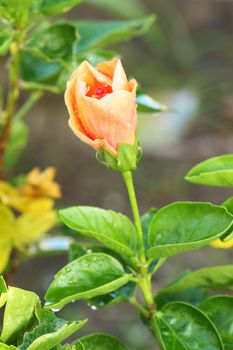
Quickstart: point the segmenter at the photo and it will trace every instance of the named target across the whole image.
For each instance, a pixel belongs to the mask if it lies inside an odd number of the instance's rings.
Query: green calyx
[[[137,168],[137,166],[142,154],[142,150],[140,146],[138,141],[136,141],[134,145],[123,143],[119,145],[118,150],[118,154],[116,155],[113,154],[102,147],[100,149],[96,154],[96,157],[99,162],[103,164],[108,168],[114,171],[122,172],[129,171],[135,171]]]

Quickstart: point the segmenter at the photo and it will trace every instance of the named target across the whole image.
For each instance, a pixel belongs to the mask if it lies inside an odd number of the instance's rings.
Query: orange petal
[[[69,125],[75,135],[81,140],[93,148],[98,151],[101,148],[99,147],[103,147],[110,152],[114,154],[116,154],[117,153],[115,149],[104,139],[97,139],[93,140],[89,138],[81,132],[80,131],[77,126],[76,121],[75,119],[71,119],[70,117],[69,121]]]
[[[73,77],[67,84],[67,88],[65,94],[65,103],[67,107],[70,117],[71,120],[75,121],[73,124],[75,123],[76,127],[79,131],[81,133],[85,135],[86,131],[83,126],[80,119],[78,117],[77,97],[77,92],[76,88],[77,86],[77,82],[76,78],[77,70],[73,73]],[[86,88],[85,87],[82,82],[81,86],[79,83],[79,87],[80,91],[78,93],[82,95],[84,94],[84,91],[82,91],[82,88]],[[85,136],[89,137],[88,135]]]
[[[133,144],[135,139],[136,119],[136,107],[135,94],[125,91],[120,90],[106,96],[99,100],[85,96],[80,97],[78,105],[80,113],[80,118],[85,128],[90,134],[95,135],[95,138],[100,139],[104,139],[116,150],[117,150],[119,143],[128,143]]]
[[[115,69],[117,64],[119,60],[119,58],[116,58],[110,61],[104,61],[100,63],[96,66],[96,69],[103,74],[108,76],[112,81],[113,78]]]
[[[128,90],[128,81],[125,72],[123,68],[120,60],[118,60],[116,65],[113,77],[112,88],[113,91],[122,90]]]

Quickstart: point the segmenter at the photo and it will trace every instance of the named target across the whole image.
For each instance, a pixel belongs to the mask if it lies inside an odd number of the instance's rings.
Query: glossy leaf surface
[[[50,286],[46,294],[45,298],[50,308],[60,308],[72,301],[80,299],[90,299],[96,296],[106,294],[115,290],[126,284],[129,281],[130,275],[126,274],[121,264],[114,258],[106,254],[100,253],[92,253],[83,256],[73,261],[67,265],[55,275],[55,279]]]
[[[106,307],[120,302],[127,301],[135,294],[136,286],[136,284],[132,282],[128,282],[128,283],[124,285],[116,290],[107,294],[95,297],[90,300],[90,304],[95,307],[98,308]]]
[[[212,350],[224,350],[224,348],[220,337],[215,327],[206,315],[196,308],[188,304],[179,302],[175,302],[165,305],[161,312],[157,312],[154,318],[155,326],[160,334],[161,340],[164,350]]]
[[[73,207],[61,210],[59,212],[62,220],[67,226],[85,235],[96,239],[111,249],[114,250],[123,255],[132,256],[136,255],[137,247],[137,235],[133,224],[127,217],[119,213],[109,210],[100,209],[100,208],[80,206],[81,207]]]
[[[218,330],[220,334],[223,341],[225,350],[231,350],[233,343],[233,296],[221,295],[223,296],[215,296],[208,299],[203,302],[199,307],[203,311],[207,314],[214,323]]]
[[[1,335],[1,339],[3,342],[7,342],[13,338],[17,337],[18,333],[24,333],[32,320],[34,315],[36,305],[39,303],[39,298],[35,293],[17,288],[13,287],[9,287],[7,294],[7,300],[4,314],[2,334]]]
[[[168,107],[163,104],[155,100],[151,97],[148,95],[144,94],[142,90],[140,89],[141,88],[137,89],[137,111],[140,112],[146,112],[155,113],[167,111]]]
[[[49,350],[60,344],[63,340],[67,338],[83,326],[87,321],[73,322],[67,322],[61,319],[56,317],[51,311],[43,309],[39,309],[37,312],[37,317],[40,323],[32,331],[25,333],[22,344],[19,346],[19,350]]]
[[[186,176],[185,179],[192,183],[204,185],[214,186],[229,187],[233,187],[233,155],[224,155],[222,156],[214,157],[206,160],[193,167]]]
[[[149,243],[148,256],[153,257],[162,257],[174,255],[186,251],[199,248],[208,244],[215,239],[223,235],[231,225],[233,217],[222,207],[213,205],[208,203],[196,202],[177,202],[163,208],[157,212],[152,221],[149,228]]]
[[[173,283],[163,288],[159,292],[159,294],[166,294],[175,293],[191,288],[204,288],[214,290],[218,290],[222,289],[233,290],[233,266],[229,265],[224,266],[220,266],[207,268],[203,268],[189,273],[185,275]]]
[[[128,349],[121,341],[114,337],[106,334],[95,333],[97,334],[93,334],[80,338],[80,340],[76,345],[76,350],[84,350],[82,349],[89,350],[128,350]]]
[[[179,292],[164,293],[160,293],[155,297],[155,301],[158,308],[159,309],[165,305],[171,302],[178,301],[185,302],[195,306],[199,305],[207,296],[207,292],[204,288],[190,288],[183,290]]]

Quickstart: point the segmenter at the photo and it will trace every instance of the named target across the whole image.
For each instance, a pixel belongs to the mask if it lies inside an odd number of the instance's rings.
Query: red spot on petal
[[[88,92],[87,90],[86,96],[88,96],[94,98],[100,99],[104,97],[106,95],[110,93],[112,93],[112,87],[108,85],[100,85],[93,87],[89,87]]]

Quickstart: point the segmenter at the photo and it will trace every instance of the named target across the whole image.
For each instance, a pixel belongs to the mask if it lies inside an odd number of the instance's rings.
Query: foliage
[[[122,174],[128,193],[133,215],[133,222],[121,213],[90,206],[74,206],[60,210],[61,221],[69,228],[68,235],[72,236],[73,243],[70,248],[70,261],[54,277],[45,295],[46,304],[42,307],[39,298],[34,292],[6,286],[4,279],[0,277],[0,307],[5,308],[0,339],[0,349],[39,350],[98,350],[128,350],[120,340],[105,334],[93,334],[84,336],[71,343],[64,344],[65,340],[85,325],[86,320],[69,322],[57,317],[54,312],[71,302],[82,300],[98,308],[110,306],[115,303],[126,301],[136,307],[145,325],[149,328],[163,350],[192,350],[196,349],[231,350],[233,338],[232,315],[233,305],[231,295],[209,295],[221,290],[226,293],[233,290],[233,266],[217,266],[184,273],[154,294],[152,278],[168,257],[213,244],[216,248],[232,246],[233,216],[232,197],[220,205],[202,202],[177,202],[160,209],[151,209],[140,218],[132,174],[137,169],[142,153],[135,131],[134,144],[120,143],[113,153],[102,146],[97,153],[97,160],[112,170]],[[93,64],[114,58],[117,54],[107,48],[111,45],[145,33],[154,21],[154,15],[128,20],[102,21],[55,19],[50,18],[66,12],[83,1],[79,0],[26,0],[22,2],[15,0],[0,0],[0,55],[8,57],[9,90],[0,110],[0,174],[2,178],[12,170],[27,142],[28,128],[22,119],[45,92],[58,93],[64,92],[67,80],[77,65],[87,59]],[[37,168],[18,178],[0,182],[0,269],[8,278],[10,270],[15,268],[13,259],[9,259],[13,250],[18,260],[28,258],[29,247],[54,225],[57,219],[53,201],[61,196],[59,185],[54,181],[55,169],[50,167],[42,172]],[[233,155],[225,155],[207,160],[194,167],[185,178],[190,182],[203,185],[232,187]],[[137,94],[138,111],[159,112],[166,110],[166,106],[150,98],[138,87]],[[127,92],[133,95],[132,106],[126,103],[127,111],[131,117],[132,107],[136,113],[136,94],[127,79]],[[19,108],[21,90],[28,90],[31,94]],[[103,128],[112,133],[120,131],[108,127],[109,119],[105,119]],[[91,243],[78,243],[79,235],[87,237]],[[126,79],[123,70],[120,75],[117,71],[121,86]],[[134,0],[134,14],[141,8],[139,2]],[[112,111],[106,101],[106,112],[112,117]],[[99,6],[107,6],[106,1],[98,1]],[[89,98],[99,98],[93,93]],[[114,108],[119,111],[119,102]]]
[[[4,296],[4,302],[2,302],[1,307],[5,304],[3,323],[0,339],[0,349],[36,350],[63,349],[59,344],[78,331],[82,327],[84,326],[87,320],[69,322],[59,318],[52,312],[42,307],[38,296],[33,292],[13,287],[7,288],[5,283],[2,277],[0,277],[0,301]],[[92,347],[100,344],[100,340],[105,344],[112,343],[115,350],[117,346],[121,350],[127,349],[121,342],[114,338],[104,334],[94,334],[76,340],[71,344],[63,345],[65,349],[74,349],[79,348],[83,349],[83,346],[88,349],[92,349]]]

